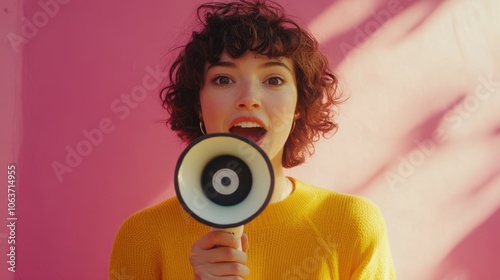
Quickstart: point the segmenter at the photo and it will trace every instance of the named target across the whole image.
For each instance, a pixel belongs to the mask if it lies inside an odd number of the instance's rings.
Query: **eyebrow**
[[[260,68],[276,66],[281,66],[285,68],[291,73],[293,74],[292,70],[284,63],[280,61],[269,61],[265,63],[260,67]]]
[[[276,66],[278,66],[286,68],[289,72],[293,74],[292,70],[284,63],[280,61],[268,61],[259,66],[259,68],[266,68]],[[219,66],[222,67],[237,68],[237,66],[235,63],[227,61],[217,61],[219,62],[211,63],[209,64],[206,71],[208,71],[210,68]]]
[[[232,62],[224,61],[218,61],[214,63],[209,63],[207,68],[207,72],[210,68],[220,66],[222,67],[237,68],[236,64]]]

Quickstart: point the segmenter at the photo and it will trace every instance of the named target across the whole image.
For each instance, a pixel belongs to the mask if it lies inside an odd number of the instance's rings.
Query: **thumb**
[[[241,239],[242,248],[243,252],[247,253],[248,251],[249,246],[248,237],[246,233],[243,233]]]

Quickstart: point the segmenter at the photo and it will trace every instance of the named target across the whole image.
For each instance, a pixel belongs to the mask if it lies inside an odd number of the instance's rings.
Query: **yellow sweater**
[[[377,206],[363,198],[334,192],[305,184],[293,178],[295,188],[293,193],[283,201],[269,205],[260,215],[245,226],[245,231],[249,239],[248,265],[251,275],[245,279],[273,280],[286,279],[395,279],[394,270],[384,221]],[[114,243],[110,266],[110,279],[132,279],[136,280],[149,279],[194,279],[189,260],[192,244],[209,231],[209,227],[199,223],[188,215],[181,206],[176,197],[136,213],[126,220],[119,230]]]

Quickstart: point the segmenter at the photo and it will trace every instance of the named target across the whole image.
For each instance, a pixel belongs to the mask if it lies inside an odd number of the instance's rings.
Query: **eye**
[[[224,86],[222,85],[227,85],[235,82],[229,78],[229,77],[220,75],[222,76],[218,76],[213,79],[212,80],[213,83],[217,85]]]
[[[266,82],[268,84],[272,86],[279,86],[283,84],[284,83],[284,79],[283,79],[279,77],[273,77],[269,78]]]

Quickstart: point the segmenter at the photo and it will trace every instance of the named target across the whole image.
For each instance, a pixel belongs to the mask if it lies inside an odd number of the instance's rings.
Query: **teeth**
[[[255,122],[243,122],[239,123],[233,126],[238,126],[244,128],[256,128],[254,127],[262,128],[262,126]]]

